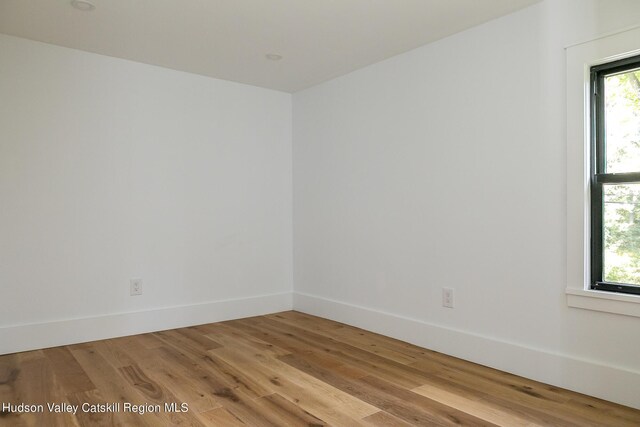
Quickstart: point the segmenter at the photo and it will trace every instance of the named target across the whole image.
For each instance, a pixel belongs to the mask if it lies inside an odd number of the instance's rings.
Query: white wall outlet
[[[142,279],[130,279],[130,295],[133,296],[142,295]]]
[[[442,291],[442,303],[443,307],[452,308],[454,307],[454,290],[450,288],[443,288]]]

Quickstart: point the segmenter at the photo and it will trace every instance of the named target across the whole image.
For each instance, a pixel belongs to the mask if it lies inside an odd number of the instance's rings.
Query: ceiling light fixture
[[[273,53],[269,53],[264,56],[269,60],[274,61],[278,61],[282,59],[283,58],[281,55]]]
[[[95,9],[95,5],[85,0],[71,0],[71,3],[70,1],[71,6],[81,11],[92,11]]]

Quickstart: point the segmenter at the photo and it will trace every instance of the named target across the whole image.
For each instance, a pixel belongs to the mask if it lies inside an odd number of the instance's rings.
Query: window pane
[[[603,277],[604,281],[613,282],[619,282],[640,285],[640,184],[624,184],[620,185],[604,185],[604,266]]]
[[[605,106],[606,158],[606,173],[639,172],[640,168],[640,69],[609,76],[605,78]]]

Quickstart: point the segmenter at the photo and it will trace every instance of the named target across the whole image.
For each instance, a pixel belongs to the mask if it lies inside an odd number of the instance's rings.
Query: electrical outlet
[[[450,288],[443,288],[442,291],[442,303],[443,307],[452,308],[454,307],[454,290]]]
[[[133,296],[142,295],[142,279],[131,279],[130,282],[130,295]]]

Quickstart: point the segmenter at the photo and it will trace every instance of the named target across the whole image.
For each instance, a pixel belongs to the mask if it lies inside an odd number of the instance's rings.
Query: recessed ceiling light
[[[71,0],[71,6],[79,10],[84,11],[91,11],[95,9],[95,5],[85,0]]]
[[[283,58],[281,55],[272,53],[269,53],[264,56],[269,60],[274,61],[278,61],[282,59]]]

